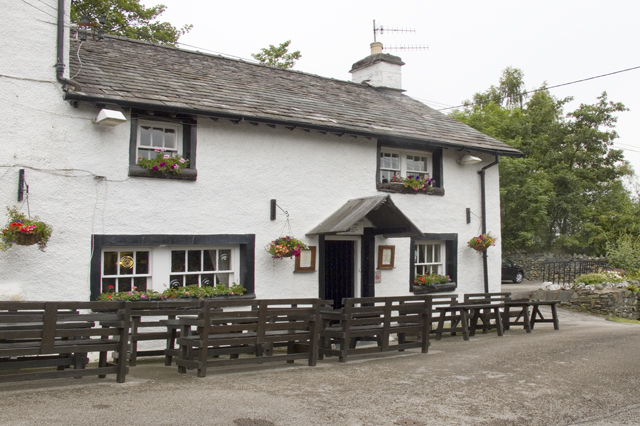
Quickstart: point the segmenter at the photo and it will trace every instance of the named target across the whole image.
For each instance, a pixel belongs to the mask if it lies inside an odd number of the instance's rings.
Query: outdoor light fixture
[[[471,165],[479,163],[483,160],[482,159],[478,157],[467,154],[466,154],[457,162],[462,165]]]
[[[119,124],[127,121],[125,117],[122,112],[113,110],[105,109],[101,109],[96,118],[94,123],[104,125],[115,126]]]

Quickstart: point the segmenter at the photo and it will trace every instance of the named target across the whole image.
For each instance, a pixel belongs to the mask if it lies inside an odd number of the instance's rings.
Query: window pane
[[[137,291],[146,291],[147,289],[147,278],[145,277],[134,277],[134,287],[135,285]]]
[[[199,276],[197,275],[186,275],[185,278],[185,284],[188,285],[198,285],[199,283]]]
[[[427,263],[431,263],[434,261],[433,258],[433,245],[429,244],[430,245],[426,245],[427,257],[426,261]]]
[[[119,275],[132,275],[133,273],[134,258],[133,257],[134,253],[131,251],[120,252],[119,267]]]
[[[192,250],[188,251],[188,263],[187,267],[189,272],[196,271],[201,271],[201,250]]]
[[[164,136],[162,128],[153,128],[152,131],[152,146],[155,147],[163,147],[163,136]]]
[[[204,274],[202,275],[201,276],[201,287],[213,286],[214,284],[214,275],[212,274]]]
[[[149,274],[149,252],[145,251],[137,252],[136,251],[135,273],[138,274]]]
[[[426,259],[425,254],[425,246],[421,244],[417,246],[418,257],[416,261],[416,263],[425,263]]]
[[[412,156],[408,155],[407,158],[407,170],[410,171],[421,171],[423,172],[427,170],[426,167],[426,157]]]
[[[229,287],[229,274],[216,274],[216,284],[222,284],[226,286],[227,287]]]
[[[185,259],[186,251],[172,251],[171,272],[185,272],[186,270]]]
[[[165,129],[165,148],[175,150],[176,146],[176,137],[175,130],[173,129]]]
[[[114,292],[116,291],[115,287],[116,283],[116,279],[114,278],[103,278],[102,281],[102,291],[103,293]]]
[[[433,246],[434,252],[434,263],[439,263],[441,262],[441,258],[440,253],[441,252],[440,247],[439,245],[435,245]]]
[[[231,250],[227,249],[223,249],[218,251],[219,255],[218,270],[230,270],[231,268]]]
[[[171,275],[170,278],[170,288],[173,288],[182,287],[184,283],[183,278],[184,280],[184,276],[180,275]]]
[[[132,282],[132,278],[118,278],[118,291],[125,292],[131,291]]]
[[[213,271],[215,270],[215,266],[216,250],[206,250],[204,251],[203,252],[203,271]]]
[[[151,128],[147,126],[141,126],[140,131],[140,138],[139,145],[142,146],[151,146]]]
[[[117,259],[118,253],[116,252],[104,252],[103,259],[103,275],[117,275],[117,267],[118,263]]]

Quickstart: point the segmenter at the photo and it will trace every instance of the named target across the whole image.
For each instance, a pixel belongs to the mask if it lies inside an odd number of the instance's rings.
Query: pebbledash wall
[[[17,205],[53,225],[53,235],[44,254],[33,247],[16,246],[0,255],[0,300],[89,300],[93,235],[134,235],[157,234],[192,235],[219,234],[255,234],[255,295],[264,298],[318,296],[318,273],[294,273],[294,260],[273,260],[263,247],[275,238],[288,233],[283,212],[278,209],[276,221],[269,220],[271,198],[289,213],[293,235],[317,247],[318,237],[307,238],[305,234],[350,199],[384,194],[375,190],[377,145],[376,139],[342,137],[230,122],[197,117],[197,182],[128,177],[130,123],[109,127],[92,123],[100,108],[83,104],[76,108],[62,100],[62,89],[55,76],[56,50],[55,26],[40,19],[23,19],[34,11],[20,1],[7,11],[0,29],[0,38],[11,59],[0,61],[0,113],[5,124],[0,139],[0,207]],[[480,168],[494,160],[494,156],[475,154],[484,160],[476,166],[457,165],[459,151],[443,150],[444,196],[392,194],[393,203],[424,233],[454,233],[458,235],[458,293],[483,291],[482,256],[466,247],[466,241],[480,232]],[[395,269],[381,271],[381,282],[374,287],[378,296],[410,294],[410,238],[376,238],[376,244],[395,245]],[[500,237],[498,166],[486,171],[488,230]],[[501,251],[497,245],[489,250],[489,291],[499,291]],[[18,169],[24,169],[29,190],[28,203],[17,203]],[[162,291],[165,283],[156,281],[150,287]],[[470,225],[466,220],[466,207],[474,213]],[[55,9],[56,0],[42,0]]]

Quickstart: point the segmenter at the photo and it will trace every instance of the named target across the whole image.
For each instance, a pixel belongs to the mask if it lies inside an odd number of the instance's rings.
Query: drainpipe
[[[478,173],[481,178],[481,197],[482,230],[482,234],[486,234],[487,230],[486,223],[486,194],[485,171],[488,169],[498,164],[499,162],[499,155],[496,155],[494,162],[482,168]],[[487,250],[482,252],[483,256],[484,289],[485,293],[489,293],[488,269],[487,254]]]
[[[74,91],[79,92],[81,89],[79,84],[71,80],[63,78],[65,66],[64,61],[64,43],[65,39],[64,24],[65,12],[64,8],[66,0],[58,0],[58,16],[57,39],[57,55],[56,72],[57,80],[64,85],[69,85],[74,86]]]

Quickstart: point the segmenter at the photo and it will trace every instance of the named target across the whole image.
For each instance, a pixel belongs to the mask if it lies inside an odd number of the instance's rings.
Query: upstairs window
[[[430,172],[432,168],[432,155],[426,152],[422,153],[382,149],[380,152],[379,183],[386,183],[391,182],[394,176],[400,177],[417,176],[421,178],[430,177]]]
[[[196,118],[181,115],[171,116],[159,112],[154,115],[143,114],[139,112],[132,111],[129,162],[129,176],[159,178],[183,180],[197,180],[196,161]],[[140,159],[154,159],[158,154],[157,150],[172,156],[181,155],[184,159],[189,160],[188,167],[183,169],[180,174],[164,173],[153,172],[137,164]]]
[[[181,126],[168,123],[144,121],[140,120],[138,124],[137,153],[137,158],[136,162],[142,158],[149,160],[155,158],[157,154],[156,150],[163,151],[171,156],[182,155],[182,146],[178,142],[182,142]]]

